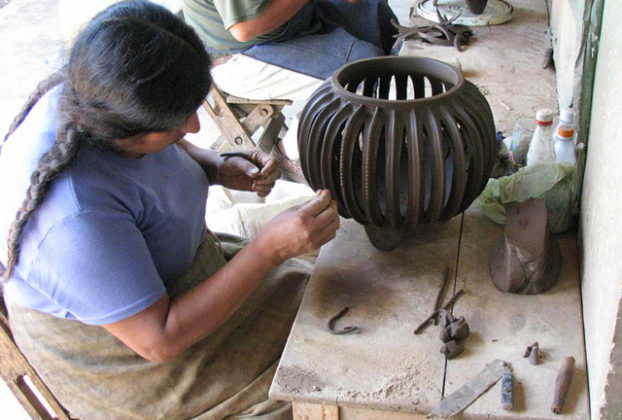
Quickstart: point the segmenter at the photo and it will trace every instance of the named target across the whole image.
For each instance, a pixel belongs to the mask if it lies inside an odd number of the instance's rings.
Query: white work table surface
[[[519,295],[502,293],[495,288],[488,274],[488,261],[493,245],[503,238],[503,227],[468,212],[438,226],[422,226],[419,232],[393,251],[383,252],[371,246],[362,226],[352,220],[344,220],[336,238],[322,248],[270,391],[270,398],[294,402],[294,413],[300,418],[319,418],[312,411],[318,407],[324,418],[357,419],[423,419],[440,401],[471,379],[495,358],[512,364],[516,382],[516,402],[514,411],[503,411],[500,401],[500,381],[459,415],[466,419],[518,419],[589,418],[586,374],[575,234],[556,236],[563,253],[563,269],[557,284],[542,295]],[[465,351],[456,358],[446,361],[441,353],[440,326],[430,325],[419,335],[413,334],[414,329],[431,313],[446,266],[450,269],[450,281],[443,302],[461,287],[467,292],[456,301],[453,314],[465,317],[472,332],[464,342]],[[570,390],[561,416],[551,413],[555,380],[564,356],[574,356],[576,363]],[[350,310],[335,324],[336,329],[351,325],[360,328],[355,334],[335,335],[328,331],[327,322],[346,305]],[[544,354],[541,365],[531,365],[523,355],[525,348],[537,340]]]

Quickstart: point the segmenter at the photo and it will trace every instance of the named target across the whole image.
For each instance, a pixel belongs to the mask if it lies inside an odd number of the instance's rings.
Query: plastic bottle
[[[557,133],[561,125],[569,126],[575,130],[574,119],[574,111],[572,107],[564,107],[561,111],[559,116],[559,120],[554,130],[555,135]]]
[[[509,149],[511,160],[517,168],[525,165],[526,157],[535,128],[536,123],[534,117],[519,117],[515,122]]]
[[[529,165],[542,162],[555,162],[555,152],[553,138],[553,124],[552,126],[553,112],[549,109],[539,109],[536,113],[536,127],[531,141],[529,147],[526,158],[526,164]]]
[[[567,162],[572,164],[576,164],[574,135],[575,131],[572,126],[563,124],[559,126],[555,135],[555,141],[554,145],[556,158],[555,159],[555,163],[560,163]]]

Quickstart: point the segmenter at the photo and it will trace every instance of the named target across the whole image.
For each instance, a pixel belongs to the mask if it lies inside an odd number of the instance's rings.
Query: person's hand
[[[285,260],[316,249],[335,237],[339,224],[339,216],[336,202],[332,199],[329,190],[319,190],[314,198],[298,206],[294,206],[277,216],[262,229],[255,240],[258,244],[258,251],[275,264],[279,264]]]
[[[216,183],[228,188],[249,191],[254,191],[261,197],[267,196],[271,191],[280,175],[276,160],[272,158],[268,155],[258,150],[254,150],[248,152],[240,153],[236,152],[232,153],[225,153],[221,154],[222,158],[217,168],[216,179]]]

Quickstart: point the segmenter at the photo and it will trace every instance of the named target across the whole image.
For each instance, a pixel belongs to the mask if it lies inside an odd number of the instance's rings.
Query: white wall
[[[572,104],[577,107],[573,102],[580,93],[581,72],[583,56],[581,52],[584,6],[585,0],[552,0],[551,12],[552,42],[554,50],[554,58],[556,69],[556,80],[559,108],[561,109]]]
[[[591,99],[592,107],[583,111],[589,113],[590,127],[589,132],[580,132],[580,138],[587,141],[587,153],[581,201],[580,236],[584,322],[592,415],[594,419],[622,419],[622,315],[622,236],[618,233],[622,227],[622,169],[619,156],[622,144],[622,131],[619,127],[622,109],[620,55],[622,48],[622,28],[619,24],[622,18],[622,2],[605,0],[600,39],[595,38],[587,31],[584,39],[584,27],[592,28],[589,18],[585,18],[587,6],[600,0],[552,0],[551,15],[552,39],[556,69],[556,82],[560,107],[573,104],[576,110]],[[582,77],[591,77],[583,74],[583,60],[596,52],[582,48],[588,39],[598,47],[593,92],[581,92]]]
[[[598,51],[591,115],[591,128],[588,135],[587,158],[584,182],[581,213],[582,245],[582,285],[588,366],[592,413],[592,418],[617,419],[622,418],[622,325],[620,321],[622,289],[622,181],[622,127],[621,123],[622,101],[621,89],[622,81],[620,54],[622,48],[622,4],[618,1],[605,1],[604,18]]]

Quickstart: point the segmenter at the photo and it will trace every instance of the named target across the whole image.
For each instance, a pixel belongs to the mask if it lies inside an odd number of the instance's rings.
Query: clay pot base
[[[495,245],[492,251],[489,262],[489,270],[492,281],[497,288],[504,292],[524,294],[539,294],[547,291],[555,284],[561,271],[562,256],[557,240],[551,235],[548,226],[548,216],[545,202],[541,199],[530,199],[522,203],[513,203],[506,206],[507,221],[504,232],[504,240]]]
[[[404,230],[384,227],[380,227],[369,224],[364,226],[367,236],[374,247],[382,251],[390,251],[399,245],[405,237],[405,233]]]
[[[482,14],[488,2],[488,0],[465,0],[467,6],[470,11],[474,14],[478,15]]]
[[[494,246],[490,259],[490,274],[494,285],[500,290],[504,292],[523,294],[535,294],[544,293],[554,285],[561,271],[561,251],[557,241],[553,240],[550,251],[545,258],[546,268],[541,274],[543,281],[539,281],[538,286],[533,285],[529,286],[529,279],[524,274],[525,270],[523,265],[519,264],[512,251],[508,251],[505,240],[502,240]],[[505,290],[508,285],[512,285],[509,290]]]
[[[461,15],[451,23],[458,25],[477,26],[495,25],[505,23],[512,19],[514,10],[512,5],[508,2],[504,0],[488,0],[487,2],[473,1],[473,5],[469,6],[465,0],[438,0],[435,6],[433,0],[418,0],[416,8],[418,15],[429,21],[439,23],[436,7],[438,6],[438,11],[449,19],[457,13]],[[479,13],[475,13],[481,8],[481,2],[485,7]],[[478,9],[475,11],[471,11],[471,6]]]

